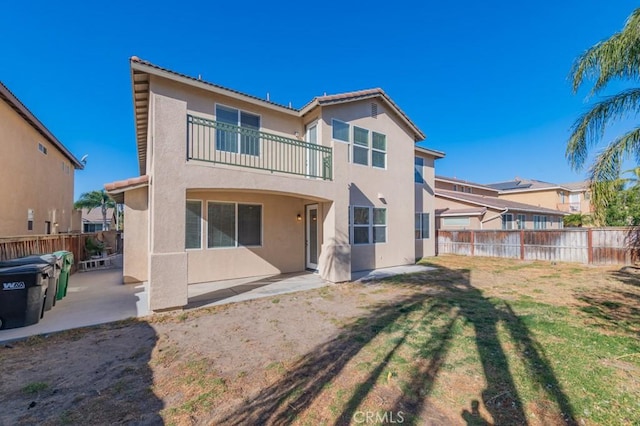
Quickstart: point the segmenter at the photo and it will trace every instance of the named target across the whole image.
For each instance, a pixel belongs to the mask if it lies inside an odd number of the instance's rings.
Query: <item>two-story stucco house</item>
[[[415,203],[414,167],[415,143],[426,138],[422,132],[381,89],[374,89],[316,98],[298,110],[171,71],[133,57],[131,65],[140,177],[106,185],[106,189],[125,206],[124,282],[148,281],[150,310],[161,310],[188,304],[188,284],[300,271],[315,270],[329,282],[349,281],[354,271],[414,263],[416,257],[435,255],[435,237],[416,239],[416,213],[428,213],[426,236],[433,227],[433,197],[425,188],[433,187],[433,160],[444,154],[423,148],[418,155],[425,160],[423,174],[429,182],[422,185],[425,200]]]
[[[0,179],[3,183],[0,187],[0,197],[2,204],[0,215],[0,236],[4,237],[68,232],[79,229],[80,223],[72,223],[73,210],[74,176],[75,169],[82,169],[83,165],[4,84],[0,82],[0,144],[2,151],[0,158]]]
[[[558,210],[506,199],[500,197],[500,191],[489,186],[455,178],[440,176],[435,176],[436,216],[436,229],[449,230],[474,229],[501,229],[505,230],[520,229],[559,229],[563,227],[563,218],[567,213]]]
[[[517,177],[513,180],[489,184],[487,186],[492,188],[498,191],[498,197],[508,200],[529,204],[550,209],[554,209],[571,214],[589,214],[593,213],[593,208],[590,199],[589,181],[584,181],[560,184],[551,183],[537,180],[527,179]]]

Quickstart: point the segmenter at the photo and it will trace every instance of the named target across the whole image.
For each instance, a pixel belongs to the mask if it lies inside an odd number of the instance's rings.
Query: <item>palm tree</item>
[[[622,30],[585,51],[574,63],[570,74],[575,94],[586,79],[595,80],[589,96],[597,95],[613,80],[624,80],[637,81],[640,76],[640,8],[632,12]],[[612,122],[640,113],[640,88],[630,88],[595,103],[591,109],[577,119],[572,128],[572,132],[567,145],[566,156],[574,171],[583,167],[588,157],[590,149],[603,138],[606,128]],[[613,195],[615,185],[608,184],[619,178],[622,161],[631,158],[640,162],[640,127],[636,127],[612,141],[597,155],[589,170],[591,185],[592,201],[596,210],[595,217],[601,221],[607,204]]]
[[[82,193],[79,199],[74,204],[74,208],[79,209],[87,209],[88,212],[95,208],[101,208],[103,219],[103,229],[107,230],[107,210],[110,208],[115,208],[116,204],[114,200],[107,194],[105,190],[97,190],[93,191]]]

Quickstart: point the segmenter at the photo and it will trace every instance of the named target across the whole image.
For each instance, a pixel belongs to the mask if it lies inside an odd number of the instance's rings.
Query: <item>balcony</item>
[[[187,114],[187,160],[194,160],[269,171],[325,180],[332,180],[332,148],[247,128],[211,120]]]

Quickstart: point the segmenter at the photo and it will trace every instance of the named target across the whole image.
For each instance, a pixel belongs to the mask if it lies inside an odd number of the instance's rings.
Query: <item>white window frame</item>
[[[442,220],[442,226],[455,227],[461,227],[470,226],[470,216],[452,216],[448,217],[443,217]],[[454,219],[458,220],[462,219],[466,219],[466,220],[463,224],[461,220],[461,222],[452,224],[447,222]]]
[[[521,230],[526,229],[526,215],[524,214],[518,214],[517,217],[517,228]]]
[[[514,221],[513,220],[513,214],[509,213],[506,213],[502,215],[502,230],[510,230],[514,229],[513,226]]]
[[[257,130],[258,132],[262,131],[262,115],[257,113],[256,113],[236,107],[220,103],[214,103],[214,119],[217,123],[218,117],[217,110],[218,106],[228,109],[232,109],[237,111],[237,119],[236,126],[241,127],[241,115],[243,112],[250,115],[257,116],[259,120],[259,127]],[[258,154],[243,153],[241,152],[242,140],[240,132],[237,135],[237,150],[235,151],[219,150],[217,147],[217,131],[216,133],[216,140],[214,140],[214,145],[216,149],[222,152],[226,152],[232,154],[246,155],[254,157],[260,157],[262,153],[260,145],[260,139],[258,136]]]
[[[356,205],[352,205],[349,209],[349,219],[350,239],[351,245],[363,246],[375,244],[387,244],[389,235],[388,230],[388,209],[384,207],[366,206]],[[354,212],[356,208],[368,209],[368,224],[355,224],[354,217]],[[360,228],[368,228],[368,243],[355,243],[355,227]],[[385,242],[374,242],[374,227],[385,227]],[[374,210],[385,210],[385,224],[383,225],[374,223]]]
[[[429,212],[416,212],[414,218],[415,222],[419,223],[419,227],[414,225],[414,237],[416,231],[420,232],[420,236],[414,239],[419,240],[430,239],[431,235],[431,218]],[[425,230],[422,225],[424,224],[423,216],[427,215],[427,222],[426,237],[424,236]],[[419,221],[417,220],[419,215]]]
[[[40,152],[44,155],[48,155],[48,151],[46,146],[42,143],[39,142],[38,144],[38,148],[39,152]]]
[[[202,250],[203,246],[203,228],[204,230],[203,224],[204,220],[203,209],[203,204],[204,206],[203,200],[197,199],[191,199],[187,198],[185,202],[185,213],[186,215],[187,202],[198,202],[200,205],[200,210],[199,233],[199,247],[195,247],[189,248],[186,247],[186,226],[185,229],[185,250],[188,251],[198,250]]]
[[[371,138],[370,143],[371,147],[370,151],[371,161],[371,167],[383,170],[387,170],[387,136],[386,134],[371,130]],[[383,150],[375,148],[373,144],[374,137],[374,133],[380,135],[384,137],[385,149]],[[374,152],[380,153],[384,154],[384,167],[377,166],[373,164],[373,160]]]
[[[534,215],[533,218],[534,225],[534,229],[540,230],[547,229],[548,217],[545,215]]]
[[[360,126],[352,125],[352,137],[351,150],[353,151],[351,154],[351,160],[352,164],[366,167],[370,167],[371,153],[371,130]],[[367,145],[363,145],[356,143],[356,138],[355,134],[357,129],[366,131],[367,135],[366,141]],[[356,149],[366,150],[366,164],[358,163],[355,162],[355,153]]]
[[[351,144],[351,128],[352,126],[348,123],[338,119],[332,118],[332,140],[337,141],[343,143]],[[338,122],[347,125],[348,128],[347,137],[348,140],[345,141],[345,140],[334,138],[334,133],[333,131],[335,122]]]
[[[206,221],[207,225],[206,230],[206,250],[224,250],[235,249],[244,247],[253,248],[259,248],[264,246],[264,204],[255,202],[241,202],[225,200],[206,200]],[[209,204],[233,204],[234,206],[235,223],[234,236],[234,246],[217,247],[209,247]],[[239,224],[238,209],[238,205],[248,205],[259,206],[261,207],[260,216],[260,245],[240,245],[238,242],[238,222]]]

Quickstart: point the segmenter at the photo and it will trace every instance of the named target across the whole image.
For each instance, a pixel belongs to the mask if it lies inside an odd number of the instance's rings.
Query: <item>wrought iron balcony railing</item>
[[[328,180],[332,180],[332,149],[329,147],[263,132],[257,130],[224,123],[187,114],[187,160],[195,160],[250,168]]]

